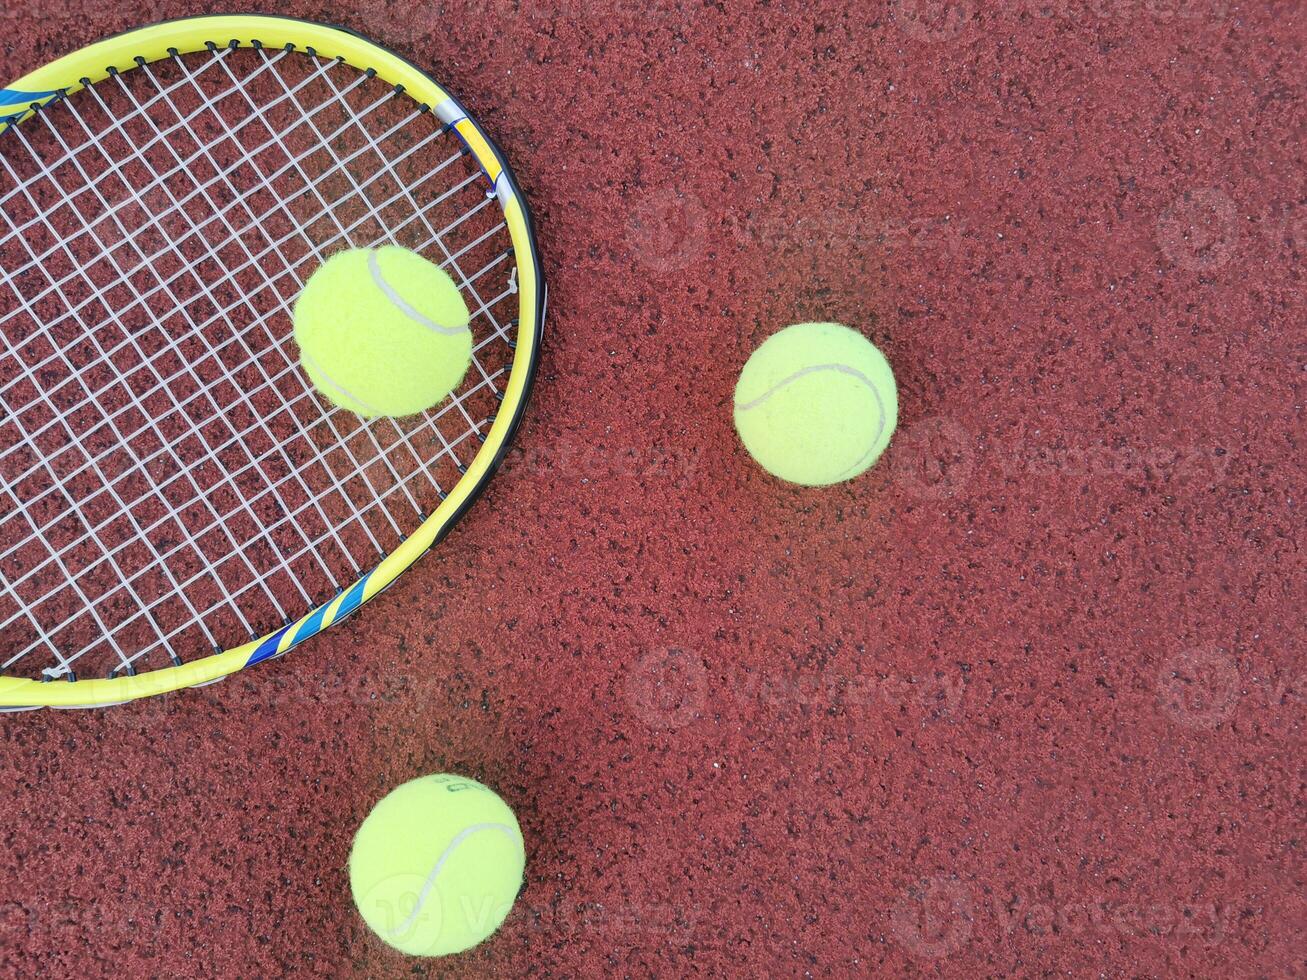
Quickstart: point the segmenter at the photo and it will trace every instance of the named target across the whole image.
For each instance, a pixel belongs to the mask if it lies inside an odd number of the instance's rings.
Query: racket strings
[[[258,572],[239,549],[239,543],[227,529],[223,520],[224,516],[214,509],[209,497],[204,494],[189,474],[183,463],[165,437],[152,413],[146,412],[138,397],[128,388],[127,390],[133,406],[140,410],[149,423],[149,429],[156,436],[163,447],[162,452],[169,454],[181,473],[188,478],[196,498],[204,503],[212,520],[205,527],[219,527],[224,530],[228,545],[243,558],[247,571],[260,583],[270,599],[276,604],[276,598],[263,579],[258,576]],[[50,133],[59,143],[65,154],[65,158],[71,162],[82,182],[83,186],[94,192],[99,205],[112,219],[115,226],[126,242],[131,243],[130,232],[105,198],[98,184],[92,180],[78,156],[71,149],[57,127],[51,127]],[[137,536],[147,541],[150,540],[136,519],[130,507],[118,493],[113,483],[107,480],[102,470],[96,465],[97,472],[120,512],[127,515]],[[177,581],[167,563],[163,561],[164,557],[156,551],[153,556],[159,567],[167,577],[173,588],[181,597],[191,615],[196,619],[200,619],[199,613],[191,602],[190,598]],[[136,302],[144,308],[145,302],[131,278],[127,277],[114,252],[110,251],[107,256],[113,265],[121,281],[129,287]],[[299,588],[301,595],[306,603],[311,603],[312,599],[303,590],[286,560],[283,556],[279,563]],[[87,144],[92,143],[92,135],[81,116],[71,104],[68,112],[80,125],[87,138]],[[199,543],[194,532],[182,525],[185,544],[198,549]],[[145,354],[136,343],[134,334],[127,332],[127,339],[139,356],[144,360]],[[213,399],[208,387],[200,389],[207,395],[212,409],[216,415],[222,410]],[[122,175],[116,162],[110,159],[104,158],[104,163],[122,180]],[[166,286],[153,266],[144,266],[152,275],[161,288]],[[143,463],[130,452],[130,448],[123,449],[132,460],[133,468],[142,469]],[[241,502],[247,514],[257,521],[257,517],[246,499],[242,497]],[[143,612],[148,612],[149,607],[139,595],[133,595]],[[166,141],[161,141],[160,145],[176,159],[176,153]],[[246,351],[254,364],[259,363],[247,346]],[[102,359],[106,357],[103,349],[96,341],[96,346]],[[199,280],[211,300],[212,293],[204,282]],[[176,199],[169,190],[168,194],[175,208],[178,205]],[[98,623],[103,627],[103,623],[92,606],[92,611]],[[56,631],[69,623],[67,620],[55,627]],[[83,223],[83,231],[89,234],[91,229]],[[103,560],[110,560],[115,552],[110,552]],[[132,579],[127,579],[126,588],[130,590]],[[229,601],[239,616],[241,610]],[[84,569],[83,573],[98,566],[98,562],[92,565],[90,569]],[[229,369],[226,373],[228,380],[233,380]],[[124,85],[122,90],[130,95],[130,90]],[[132,243],[133,250],[139,255],[139,249]],[[133,435],[138,436],[145,430],[139,430]],[[130,436],[124,446],[130,447]],[[180,308],[184,311],[188,308],[183,303]],[[45,532],[46,528],[40,528],[37,533]],[[198,328],[192,319],[192,329]],[[248,621],[241,616],[242,621],[248,626]],[[227,223],[227,230],[231,234],[231,227]],[[94,331],[89,334],[94,342]],[[147,75],[153,80],[153,75],[147,71]],[[134,198],[139,204],[140,200],[138,195]],[[114,77],[121,85],[121,79]],[[140,110],[139,101],[135,107]],[[214,640],[210,633],[209,640]]]
[[[139,146],[139,152],[148,154],[157,144],[187,132],[201,114],[210,110],[210,102],[206,101],[197,108],[183,115],[181,119],[170,127],[162,129],[155,127],[155,135],[147,142]],[[181,89],[218,62],[207,62],[198,70],[163,88],[156,87],[159,93],[138,108],[138,112],[146,114],[167,101]],[[9,204],[15,195],[26,192],[30,194],[35,187],[48,179],[47,171],[56,170],[65,161],[57,159],[47,163],[30,178],[23,180],[14,179],[15,186],[8,194],[0,197],[0,206]],[[168,179],[176,175],[177,171],[170,170],[152,173],[147,183],[139,189],[147,194],[161,185]],[[40,267],[64,246],[57,242],[40,256],[36,266]],[[19,227],[18,232],[26,233],[45,220],[39,213],[25,225]],[[193,165],[204,152],[202,146],[183,162],[184,168]],[[52,109],[66,109],[70,103],[64,101],[54,101],[42,111],[48,112]],[[235,126],[235,135],[256,120],[251,116]],[[93,148],[98,136],[92,133],[91,138],[74,150]],[[111,115],[108,124],[113,130],[121,132],[124,126]],[[250,74],[251,82],[262,72],[274,66],[276,61],[269,61],[257,72]],[[88,91],[101,107],[105,98],[93,87]],[[196,187],[183,203],[190,204],[190,198],[199,196],[202,188]],[[306,86],[313,80],[313,75],[298,84],[296,90]],[[315,75],[319,75],[328,70],[330,62],[319,67]],[[122,85],[122,75],[115,74],[110,77]],[[40,154],[28,143],[28,148],[34,157]],[[141,66],[143,71],[152,71],[152,65]],[[219,93],[215,100],[221,100],[226,93]],[[77,274],[75,269],[67,278],[74,278]],[[360,77],[354,85],[362,84],[364,78]],[[276,105],[275,100],[266,107],[270,109]],[[228,49],[224,49],[220,57],[225,57]],[[255,151],[267,148],[266,144]],[[279,98],[284,100],[287,96],[283,95]]]
[[[96,184],[90,179],[75,153],[68,146],[66,142],[59,133],[58,128],[52,128],[51,132],[59,142],[66,154],[66,158],[72,161],[82,179],[84,186],[85,186],[94,190],[99,198],[99,203],[103,206],[113,219],[119,230],[126,237],[128,233],[126,228],[124,228],[121,222],[110,208],[109,204],[100,192]],[[138,303],[145,304],[140,294],[132,284],[132,280],[125,277],[125,272],[117,262],[113,252],[109,252],[109,257],[113,261],[119,275],[132,289]],[[85,123],[75,109],[71,109],[71,113],[78,121],[81,125],[83,130],[86,134],[88,143],[91,143],[92,136]],[[167,142],[160,139],[158,140],[159,144],[172,153],[174,160],[177,158],[171,147]],[[121,499],[115,495],[115,500],[118,502],[119,506],[126,510],[126,506]],[[116,171],[117,167],[112,160],[105,160],[106,163],[110,165],[111,169]],[[221,516],[216,513],[211,511],[216,522],[221,520]],[[133,343],[134,347],[134,336],[128,333],[128,341]],[[172,200],[174,208],[178,207],[178,203],[174,196]],[[150,271],[154,270],[146,263],[142,263],[142,267],[149,269]],[[166,284],[160,281],[158,284],[158,288],[164,288]],[[223,218],[223,213],[219,211],[215,212],[219,218]],[[194,538],[188,534],[188,536],[190,543],[194,544]],[[194,82],[190,76],[185,76],[186,81]],[[247,511],[249,511],[249,507],[248,502],[244,502]],[[218,411],[218,407],[215,403],[213,406],[215,412]],[[138,408],[139,406],[139,400],[133,399]],[[147,68],[147,75],[153,79],[152,73],[149,73]],[[123,87],[124,92],[130,92],[124,85]],[[121,85],[121,79],[115,76],[115,78]],[[144,356],[137,346],[137,352],[141,354],[143,358]],[[138,111],[140,111],[139,101],[136,105]],[[212,296],[211,292],[206,288],[206,293]],[[233,231],[232,230],[229,224],[227,226],[229,232]],[[196,329],[197,325],[192,322],[192,327]],[[147,413],[145,416],[147,419],[152,417]],[[141,465],[139,459],[136,462],[138,466]],[[287,567],[283,559],[282,566]],[[166,443],[164,443],[165,449],[169,448]],[[195,489],[198,495],[199,488],[195,487]],[[90,228],[84,228],[84,230],[89,232]],[[235,540],[231,541],[233,547],[235,544]],[[252,574],[254,572],[253,568],[249,568]],[[104,353],[101,347],[101,355],[103,356]],[[140,529],[138,525],[137,530],[140,534]],[[307,595],[304,600],[309,601]],[[186,308],[183,302],[182,309]],[[155,432],[158,432],[157,427],[155,427]],[[214,202],[210,201],[206,202],[211,204]],[[158,279],[157,274],[154,278]],[[203,280],[201,280],[201,284],[203,285]],[[112,486],[110,486],[110,490],[112,491]],[[159,558],[163,556],[155,556]],[[174,580],[174,587],[176,584]],[[166,564],[164,567],[166,570]]]
[[[29,376],[51,365],[62,357],[60,351],[56,351],[43,361],[25,368]],[[508,260],[509,255],[503,252],[499,257],[470,277],[473,282],[490,271],[492,267]],[[486,313],[487,306],[492,307],[515,291],[509,290],[499,296],[492,299],[487,304],[472,311],[473,319]],[[116,347],[102,353],[102,359],[110,359],[127,348],[133,346],[133,340],[129,338],[124,340]],[[198,325],[198,330],[202,330],[233,312],[234,307],[228,307],[217,312],[210,319]],[[34,438],[38,438],[59,423],[59,418],[54,416],[45,428],[30,434]],[[104,387],[88,394],[91,400],[105,393],[115,382],[111,382]],[[162,379],[165,384],[175,380],[185,373],[183,368]],[[222,344],[236,344],[240,338],[233,336]],[[125,409],[105,421],[112,423]],[[295,368],[287,366],[283,373],[291,373]],[[461,402],[455,401],[455,406],[461,406]]]
[[[263,428],[262,423],[257,423],[232,435],[222,444],[215,446],[205,446],[204,459],[215,463],[219,462],[219,456],[224,450],[249,443],[256,430]],[[88,460],[78,469],[71,473],[71,477],[76,477],[97,466],[117,448],[110,447],[95,457]],[[163,443],[152,455],[135,461],[135,468],[144,469],[163,455],[170,452],[170,447]],[[225,476],[227,482],[237,479],[249,470],[264,462],[272,449],[268,453],[247,462],[243,468]],[[436,427],[435,431],[442,441],[442,451],[457,461],[455,450],[458,445],[447,442]],[[89,529],[85,535],[72,543],[79,544],[105,529],[110,520],[106,520],[101,524]],[[289,513],[282,521],[290,521],[299,517],[308,505],[318,506],[317,499],[311,499],[308,503]],[[15,554],[26,541],[5,550],[0,550],[0,561]],[[22,585],[26,578],[37,574],[44,566],[36,566],[26,576],[9,583],[16,586]],[[463,431],[461,441],[479,431],[479,426],[471,425]],[[344,493],[344,482],[338,477],[334,477],[333,487],[337,492]],[[405,484],[414,478],[422,475],[422,471],[418,470],[401,479],[399,484]],[[20,479],[33,474],[43,463],[38,463],[20,475]],[[363,467],[376,459],[384,459],[384,456],[373,455],[360,461]],[[143,530],[147,533],[155,529],[168,518],[164,517]],[[275,381],[297,370],[293,367],[285,367]],[[55,522],[37,529],[40,534],[50,530]],[[506,290],[497,299],[502,300],[513,294]],[[340,542],[332,526],[328,524],[329,532]],[[160,556],[166,559],[175,553],[175,549]],[[373,542],[378,551],[382,551],[381,545],[373,537]],[[397,534],[402,533],[398,525],[394,525],[392,517],[392,525]],[[115,552],[111,552],[99,561],[107,561]],[[282,482],[298,474],[293,473],[282,478]],[[323,542],[319,539],[309,543],[315,546]],[[145,430],[137,430],[132,437],[141,435]],[[442,412],[453,410],[456,406],[452,404]],[[280,522],[271,526],[271,531],[280,526]],[[206,397],[203,391],[194,398]],[[306,391],[300,398],[310,397]],[[279,487],[281,483],[273,483],[274,488]],[[323,458],[319,450],[318,461]],[[53,561],[55,556],[51,556],[47,561]],[[189,405],[181,405],[184,411]],[[124,542],[117,550],[125,546]]]
[[[0,138],[3,281],[0,399],[8,413],[0,428],[0,667],[45,677],[150,668],[246,641],[298,616],[348,584],[413,531],[464,471],[494,416],[509,363],[516,276],[506,225],[460,143],[431,114],[378,80],[342,64],[283,51],[219,48],[123,73],[44,110]],[[451,273],[473,312],[475,341],[470,377],[451,400],[419,419],[362,421],[328,406],[305,387],[290,339],[290,310],[309,273],[333,250],[393,242],[421,252]],[[25,167],[10,162],[16,144]]]

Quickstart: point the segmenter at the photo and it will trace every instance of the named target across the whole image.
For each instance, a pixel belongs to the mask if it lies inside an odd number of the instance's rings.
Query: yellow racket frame
[[[73,93],[112,74],[137,68],[139,58],[149,63],[181,54],[258,42],[266,49],[294,48],[348,64],[403,89],[416,103],[428,105],[457,131],[494,186],[504,212],[516,256],[520,308],[512,366],[500,408],[485,441],[461,479],[430,517],[367,575],[333,599],[293,623],[259,639],[200,660],[135,675],[43,681],[0,675],[0,708],[89,707],[112,705],[213,682],[255,663],[276,657],[348,615],[392,583],[456,523],[497,469],[521,419],[532,384],[544,322],[547,292],[541,271],[531,216],[504,156],[460,103],[423,71],[396,54],[344,29],[288,18],[254,15],[195,17],[161,23],[103,40],[59,59],[27,75],[0,92],[0,151],[5,130],[31,116],[41,105]]]

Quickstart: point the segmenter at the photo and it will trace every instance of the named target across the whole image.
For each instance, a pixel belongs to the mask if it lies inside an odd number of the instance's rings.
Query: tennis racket
[[[455,524],[491,478],[506,452],[529,396],[545,318],[546,294],[529,210],[503,154],[457,100],[415,66],[351,32],[292,19],[243,15],[176,20],[113,37],[49,64],[0,92],[0,674],[0,708],[102,706],[208,683],[284,653],[347,616],[390,584]],[[415,250],[451,274],[472,313],[473,365],[452,397],[420,417],[364,420],[320,398],[297,363],[290,311],[307,278],[335,251],[387,244]]]

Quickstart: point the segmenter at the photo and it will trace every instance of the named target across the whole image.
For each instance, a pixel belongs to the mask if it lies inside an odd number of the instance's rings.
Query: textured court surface
[[[347,24],[429,66],[507,146],[536,210],[552,286],[552,322],[533,409],[505,471],[446,543],[359,617],[286,660],[201,691],[108,712],[0,717],[4,844],[0,867],[0,974],[411,976],[414,966],[374,942],[350,908],[344,868],[352,831],[386,789],[424,772],[459,770],[496,786],[517,811],[528,841],[528,884],[503,933],[444,969],[467,976],[887,975],[1288,976],[1302,971],[1303,471],[1303,8],[1219,0],[730,4],[476,0],[429,5],[288,3],[286,12]],[[751,347],[782,325],[804,319],[840,319],[864,329],[896,366],[901,427],[884,460],[857,484],[818,492],[784,489],[753,468],[732,437],[729,393]],[[0,10],[7,75],[137,22],[134,5],[55,1]],[[160,17],[200,11],[165,2]]]

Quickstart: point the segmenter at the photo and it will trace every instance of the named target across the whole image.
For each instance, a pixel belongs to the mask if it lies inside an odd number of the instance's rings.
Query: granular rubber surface
[[[1186,976],[1289,977],[1305,970],[1303,948],[1303,252],[1307,245],[1302,138],[1304,7],[1274,0],[911,0],[750,4],[616,0],[291,3],[278,11],[346,25],[406,54],[459,94],[505,147],[534,206],[552,288],[550,328],[533,405],[505,468],[455,532],[379,600],[291,656],[212,687],[104,712],[28,713],[0,718],[4,857],[0,858],[0,974],[8,976]],[[354,829],[385,792],[420,773],[460,771],[494,786],[517,811],[528,843],[527,885],[501,933],[454,961],[408,961],[373,938],[351,907],[345,866]],[[731,430],[731,391],[750,350],[784,324],[838,320],[864,331],[891,359],[900,386],[900,428],[885,457],[859,481],[818,491],[781,486],[750,463]],[[6,72],[13,77],[140,19],[139,4],[15,0],[0,11]],[[151,18],[250,5],[165,2]]]

